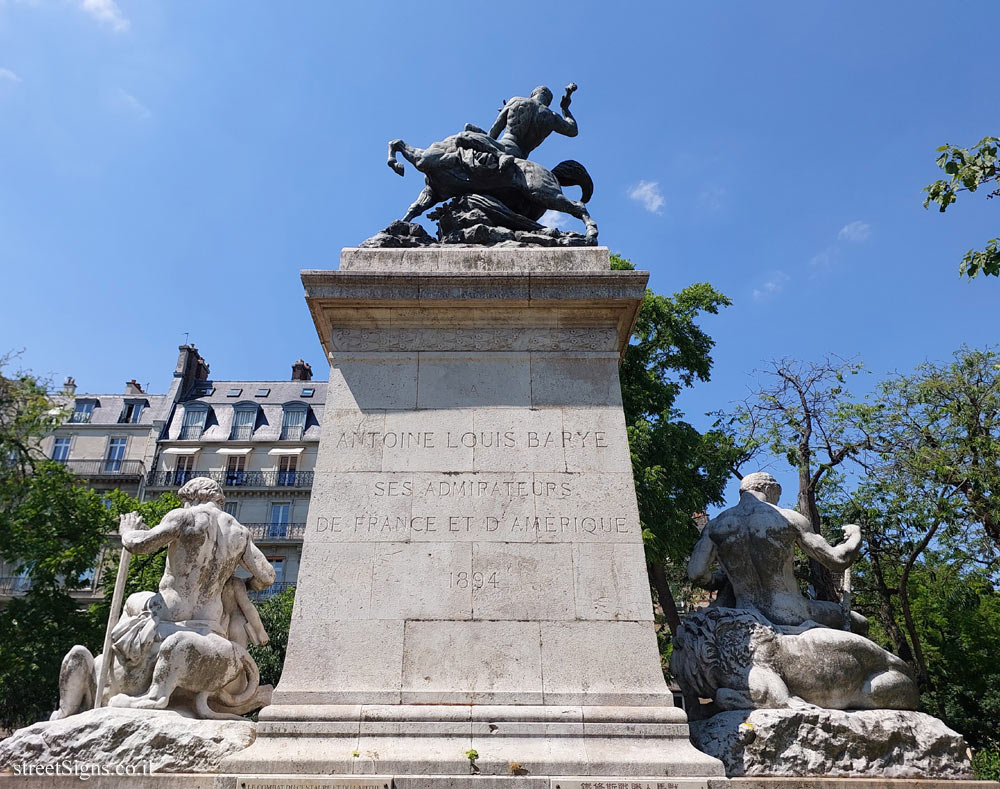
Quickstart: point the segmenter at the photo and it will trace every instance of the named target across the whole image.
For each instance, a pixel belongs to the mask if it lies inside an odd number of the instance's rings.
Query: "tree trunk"
[[[909,664],[913,664],[914,659],[912,650],[897,620],[892,598],[893,594],[885,581],[880,559],[869,543],[869,555],[877,593],[879,601],[879,619],[887,634],[892,642],[896,655]]]
[[[909,577],[913,566],[918,557],[930,542],[940,525],[936,523],[928,531],[908,558],[901,573],[899,588],[900,602],[908,635],[912,644],[917,673],[918,684],[922,689],[930,687],[930,680],[919,637],[917,633],[910,606],[908,587]]]
[[[799,468],[799,493],[797,502],[800,513],[808,519],[815,533],[820,534],[820,517],[811,478],[808,467]],[[809,557],[808,563],[809,569],[809,577],[816,599],[825,601],[840,602],[831,572],[819,562]]]
[[[672,636],[676,636],[680,624],[680,620],[676,605],[662,563],[648,563],[647,568],[653,585],[657,593],[657,597]]]

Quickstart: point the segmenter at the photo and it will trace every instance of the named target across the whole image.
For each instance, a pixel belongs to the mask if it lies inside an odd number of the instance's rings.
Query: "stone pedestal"
[[[617,371],[643,296],[647,273],[609,270],[608,249],[435,249],[344,250],[339,271],[303,271],[307,301],[332,370],[284,672],[270,707],[262,710],[256,743],[223,763],[222,772],[243,774],[356,774],[415,776],[479,776],[722,776],[722,764],[691,747],[684,711],[674,707],[661,673]]]

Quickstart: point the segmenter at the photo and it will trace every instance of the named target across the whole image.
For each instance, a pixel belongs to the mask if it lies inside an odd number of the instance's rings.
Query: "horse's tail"
[[[587,203],[593,195],[594,185],[589,173],[583,165],[574,160],[565,160],[551,170],[562,187],[578,185],[582,188],[582,202]]]

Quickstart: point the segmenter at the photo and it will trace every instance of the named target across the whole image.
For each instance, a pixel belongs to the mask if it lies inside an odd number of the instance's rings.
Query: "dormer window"
[[[208,409],[205,407],[200,407],[185,406],[184,419],[181,429],[179,438],[182,440],[199,439],[203,432],[207,421]]]
[[[230,435],[230,440],[239,441],[246,441],[251,439],[255,428],[258,409],[257,404],[238,404],[234,406],[234,414],[232,427]]]
[[[122,412],[119,418],[118,422],[122,424],[127,423],[139,423],[142,411],[147,402],[143,400],[138,401],[125,401]]]
[[[304,404],[300,403],[293,403],[284,406],[280,440],[301,440],[304,432],[308,407]]]
[[[92,418],[93,412],[96,402],[92,400],[77,400],[74,406],[74,410],[69,420],[72,423],[90,423]]]

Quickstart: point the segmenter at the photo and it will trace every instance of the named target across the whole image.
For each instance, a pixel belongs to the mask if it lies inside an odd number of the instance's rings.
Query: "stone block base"
[[[702,751],[721,760],[725,764],[727,776],[795,776],[905,778],[930,778],[963,779],[972,778],[971,767],[963,738],[935,718],[919,712],[890,710],[843,711],[815,708],[746,710],[725,712],[690,724],[692,742]],[[813,783],[793,783],[786,786],[805,786]],[[885,786],[884,779],[872,785]]]
[[[486,777],[591,776],[722,776],[722,764],[696,750],[690,743],[683,710],[672,707],[608,707],[469,705],[333,705],[311,707],[305,721],[303,707],[274,705],[262,711],[256,743],[224,761],[222,772],[245,774],[304,774],[395,775],[397,784],[415,775],[446,775],[483,781]]]
[[[777,789],[1000,789],[1000,783],[985,781],[929,779],[911,779],[785,778],[745,777],[737,778],[684,779],[650,779],[640,784],[645,789],[655,789],[659,785],[666,789]],[[91,789],[252,789],[247,783],[251,776],[190,774],[158,775],[130,778],[107,776],[97,776],[82,784],[78,778],[67,776],[17,776],[0,773],[0,789],[78,789],[81,785]],[[525,776],[486,776],[413,775],[409,776],[370,776],[382,780],[374,789],[383,789],[388,781],[388,789],[579,789],[581,783],[595,780],[586,778],[562,779]],[[288,789],[361,789],[356,776],[338,776],[270,775],[265,778],[272,785]],[[628,785],[641,782],[629,779]]]

